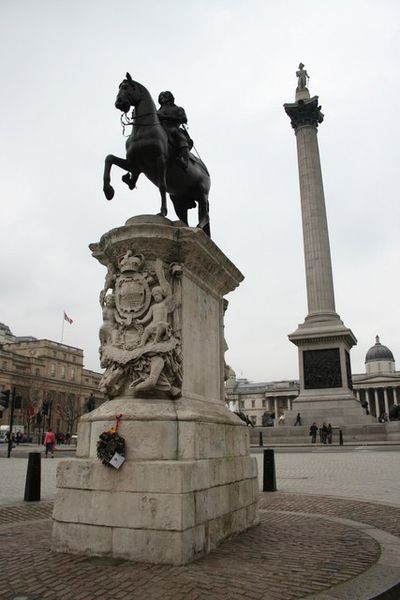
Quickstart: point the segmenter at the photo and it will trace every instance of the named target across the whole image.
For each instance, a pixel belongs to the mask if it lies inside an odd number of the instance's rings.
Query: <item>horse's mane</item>
[[[155,103],[152,97],[152,96],[146,87],[142,84],[134,80],[131,81],[133,82],[129,82],[129,80],[127,80],[129,84],[130,83],[132,83],[138,87],[143,95],[147,97],[151,102],[156,113],[157,111],[156,105]]]

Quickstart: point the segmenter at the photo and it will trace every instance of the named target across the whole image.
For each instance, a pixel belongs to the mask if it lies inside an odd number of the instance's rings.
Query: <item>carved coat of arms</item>
[[[130,325],[133,319],[139,318],[148,310],[151,299],[151,291],[146,277],[141,273],[134,273],[130,274],[123,274],[116,279],[115,290],[115,301],[117,312],[117,320],[126,325]]]

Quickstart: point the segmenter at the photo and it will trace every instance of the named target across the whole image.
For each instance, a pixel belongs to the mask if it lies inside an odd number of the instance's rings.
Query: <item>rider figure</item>
[[[157,112],[161,123],[168,136],[168,140],[175,149],[177,153],[177,159],[186,171],[188,166],[189,152],[193,146],[193,142],[185,128],[183,127],[187,122],[186,114],[183,108],[175,105],[173,94],[169,91],[164,91],[159,94],[158,100],[160,107]]]

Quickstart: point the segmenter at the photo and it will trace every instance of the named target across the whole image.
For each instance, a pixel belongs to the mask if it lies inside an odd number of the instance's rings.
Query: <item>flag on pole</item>
[[[72,319],[67,315],[65,311],[64,312],[64,320],[65,320],[71,324],[73,323],[73,319]]]

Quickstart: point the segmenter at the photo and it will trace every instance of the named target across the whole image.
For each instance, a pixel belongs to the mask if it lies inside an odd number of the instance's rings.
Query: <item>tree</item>
[[[74,394],[66,394],[63,399],[59,399],[57,405],[56,410],[66,427],[66,433],[71,433],[76,430],[77,422],[81,416],[82,412],[79,400]]]

